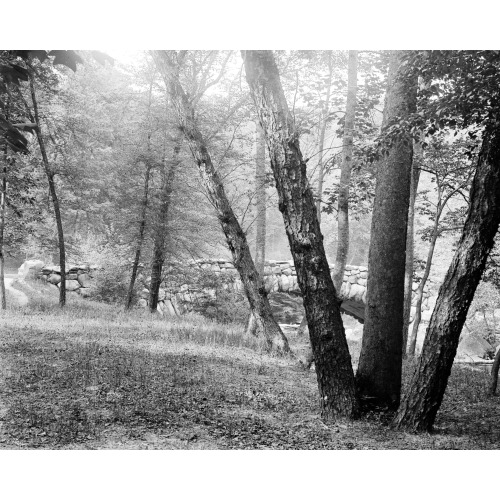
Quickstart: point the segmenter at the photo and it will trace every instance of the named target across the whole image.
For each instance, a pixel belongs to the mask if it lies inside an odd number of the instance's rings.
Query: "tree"
[[[32,107],[32,111],[26,100],[24,100],[26,112],[32,122],[36,124],[35,131],[42,159],[43,166],[49,186],[57,228],[59,255],[59,262],[61,277],[59,288],[59,304],[62,308],[66,303],[66,252],[61,212],[59,199],[56,188],[55,177],[56,173],[51,166],[47,153],[46,143],[42,133],[42,126],[39,111],[38,101],[35,88],[35,70],[32,65],[29,69],[29,88]]]
[[[221,179],[214,165],[205,140],[196,122],[193,101],[188,98],[179,80],[179,72],[185,53],[176,54],[165,51],[155,51],[153,55],[159,70],[164,76],[168,82],[168,92],[178,118],[180,127],[196,161],[208,195],[216,211],[222,229],[226,237],[227,243],[233,257],[233,263],[239,274],[250,306],[251,312],[256,321],[256,330],[265,340],[268,349],[283,354],[291,353],[287,340],[273,316],[262,277],[256,270],[245,235],[230,205]]]
[[[415,316],[410,337],[408,339],[407,351],[409,356],[414,356],[415,352],[418,329],[421,321],[421,312],[424,289],[431,270],[433,255],[438,238],[447,231],[456,231],[461,228],[464,213],[464,209],[452,210],[445,213],[450,201],[455,197],[459,195],[467,200],[466,192],[473,174],[470,160],[465,156],[466,146],[459,143],[447,145],[436,139],[427,147],[420,165],[413,165],[421,170],[432,174],[435,182],[436,199],[435,203],[428,197],[426,191],[423,195],[425,206],[422,211],[434,220],[429,231],[424,232],[423,238],[429,239],[429,247],[423,275],[415,292],[416,301],[415,306]]]
[[[302,157],[295,124],[284,95],[277,66],[271,51],[242,51],[247,81],[262,126],[264,130],[279,199],[279,208],[282,213],[304,303],[316,368],[322,417],[326,421],[338,418],[353,418],[357,412],[357,406],[352,365],[341,317],[337,294],[332,281],[324,249],[314,200],[307,176],[306,165]]]
[[[348,82],[347,98],[342,150],[342,161],[339,190],[338,193],[338,208],[337,212],[338,228],[338,239],[333,281],[336,289],[340,290],[342,283],[346,265],[349,247],[349,191],[351,175],[353,148],[353,141],[356,110],[357,74],[358,55],[356,51],[349,51]]]
[[[420,357],[411,379],[409,390],[404,396],[394,420],[394,425],[398,428],[404,428],[419,431],[431,431],[444,394],[457,348],[461,331],[466,318],[467,312],[482,274],[500,222],[500,131],[500,106],[495,113],[492,109],[483,134],[482,145],[470,194],[470,206],[462,234],[454,257],[440,290],[434,311],[431,318]]]
[[[412,139],[404,136],[395,139],[378,165],[375,199],[372,222],[368,267],[367,296],[363,339],[356,379],[358,393],[368,408],[395,410],[399,404],[401,384],[402,362],[402,339],[406,237],[412,158]],[[388,130],[398,120],[402,120],[416,110],[416,81],[411,80],[408,84],[401,77],[400,70],[404,53],[392,50],[389,64],[388,87],[385,104],[383,129]]]
[[[406,247],[405,273],[404,292],[403,329],[402,335],[403,339],[402,345],[403,351],[403,358],[405,358],[407,348],[412,299],[413,287],[414,265],[414,233],[415,211],[415,205],[420,175],[420,170],[417,166],[417,158],[421,158],[422,150],[420,142],[414,142],[413,147],[413,154],[411,171],[410,190]]]

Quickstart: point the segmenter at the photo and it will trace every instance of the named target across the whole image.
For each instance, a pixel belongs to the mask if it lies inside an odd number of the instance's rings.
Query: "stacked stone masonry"
[[[179,315],[193,309],[195,304],[199,304],[215,297],[215,289],[202,288],[196,283],[185,283],[173,289],[167,282],[164,288],[160,289],[158,309],[161,314],[172,315]],[[264,276],[266,288],[269,292],[299,293],[299,289],[296,272],[293,261],[275,261],[271,260],[266,262],[264,270]],[[368,268],[364,266],[357,266],[347,265],[340,293],[341,299],[366,303]],[[187,263],[188,267],[209,271],[217,276],[227,277],[222,288],[242,291],[242,284],[237,271],[231,261],[210,259],[212,260],[194,260]],[[70,292],[77,293],[84,297],[90,296],[93,274],[98,268],[87,264],[69,265],[66,276],[66,289]],[[428,322],[437,299],[437,289],[434,282],[429,281],[424,294],[422,310],[422,322]],[[59,266],[42,266],[38,264],[37,274],[49,283],[60,287],[61,275]],[[147,308],[149,295],[148,280],[142,280],[144,287],[140,293],[138,305]],[[411,318],[412,322],[415,312],[416,294],[413,292]],[[413,283],[413,291],[417,289],[419,283]],[[429,291],[434,289],[434,295]],[[333,272],[333,265],[329,266]]]

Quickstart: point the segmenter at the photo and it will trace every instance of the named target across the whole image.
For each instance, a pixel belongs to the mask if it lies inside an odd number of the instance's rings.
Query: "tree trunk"
[[[496,353],[493,364],[491,370],[491,374],[490,385],[488,394],[491,396],[495,396],[497,387],[498,377],[500,366],[500,348]]]
[[[412,165],[408,219],[406,246],[405,271],[405,281],[404,285],[405,293],[404,297],[403,324],[403,335],[402,354],[404,359],[406,356],[411,309],[413,285],[414,259],[414,231],[415,205],[420,174],[420,170],[416,165],[415,161],[416,155],[420,155],[421,147],[419,143],[414,143],[414,155]]]
[[[440,206],[438,203],[438,210],[436,214],[427,257],[423,276],[416,291],[416,305],[415,303],[416,310],[411,335],[408,341],[408,356],[412,357],[415,355],[416,343],[418,333],[418,329],[421,321],[421,312],[425,285],[429,276],[432,264],[433,255],[437,239],[439,235],[438,228],[441,213]]]
[[[256,207],[257,214],[256,223],[256,243],[255,262],[256,268],[263,281],[265,281],[264,273],[265,265],[266,243],[266,226],[267,204],[266,188],[265,183],[266,178],[265,147],[265,141],[264,132],[258,120],[256,123],[256,173],[255,171]],[[254,336],[258,335],[256,318],[252,311],[250,311],[245,334]]]
[[[289,110],[280,81],[278,69],[271,51],[243,51],[247,79],[260,121],[264,130],[279,198],[279,208],[283,215],[286,231],[295,265],[299,286],[302,293],[316,367],[322,417],[326,421],[342,418],[353,418],[357,412],[357,406],[352,365],[341,317],[337,294],[332,281],[323,245],[323,237],[320,230],[313,194],[307,178],[306,164],[303,159],[293,118]]]
[[[7,160],[6,155],[7,147],[5,147],[3,154],[3,163],[1,181],[0,208],[0,285],[1,307],[2,310],[6,310],[6,301],[5,278],[5,269],[4,246],[5,211],[6,211],[7,181]]]
[[[139,266],[146,225],[147,210],[148,206],[149,186],[150,175],[151,167],[149,163],[146,166],[143,196],[141,206],[141,212],[138,236],[137,236],[135,256],[134,258],[131,277],[125,303],[125,310],[129,310],[132,304],[134,288]]]
[[[179,165],[179,154],[181,146],[181,136],[176,141],[174,148],[172,161],[164,179],[161,195],[161,202],[159,210],[156,232],[154,238],[154,245],[149,300],[149,308],[151,313],[156,312],[159,298],[159,291],[162,279],[162,273],[165,256],[165,251],[167,232],[169,210],[171,202],[174,181],[177,169]]]
[[[29,81],[34,113],[34,120],[36,124],[35,130],[41,153],[45,172],[47,177],[53,205],[57,228],[58,238],[59,260],[61,275],[59,300],[59,304],[62,308],[66,302],[66,287],[65,246],[63,229],[59,201],[56,190],[54,177],[56,176],[51,169],[45,147],[45,145],[41,131],[41,127],[35,90],[32,74],[30,72]]]
[[[395,410],[398,406],[400,399],[402,364],[402,341],[406,239],[412,157],[412,146],[410,141],[403,138],[395,141],[386,156],[379,161],[370,240],[367,289],[367,298],[362,346],[356,378],[358,393],[367,409]],[[415,110],[416,104],[416,83],[409,88],[398,76],[402,52],[392,50],[389,64],[388,87],[384,111],[383,128],[397,118],[403,118]]]
[[[329,106],[331,91],[331,87],[333,71],[333,66],[331,58],[332,56],[332,51],[327,51],[328,57],[328,63],[329,71],[327,83],[327,90],[325,102],[322,112],[322,118],[319,141],[318,147],[319,151],[318,170],[318,186],[316,206],[318,220],[321,226],[321,201],[323,188],[324,170],[323,154],[326,130],[327,126],[327,120],[329,112]]]
[[[258,272],[253,261],[245,235],[231,207],[218,172],[215,168],[203,137],[196,123],[194,111],[191,103],[179,82],[178,73],[178,68],[166,51],[154,51],[153,53],[157,66],[164,76],[167,83],[170,96],[178,117],[181,129],[191,149],[194,158],[199,168],[200,173],[209,198],[215,209],[229,248],[232,254],[234,266],[239,273],[252,313],[254,314],[258,333],[265,339],[267,349],[278,354],[287,354],[291,352],[287,340],[273,316],[262,277]]]
[[[338,237],[337,250],[333,277],[333,281],[336,289],[340,291],[342,285],[349,248],[349,190],[351,175],[353,148],[353,135],[355,122],[357,83],[357,68],[358,56],[357,51],[349,51],[348,80],[348,85],[343,138],[342,161],[339,190],[338,199]]]
[[[483,141],[470,194],[470,203],[467,217],[459,244],[444,281],[440,289],[436,305],[428,327],[422,351],[408,390],[403,399],[394,421],[395,427],[423,431],[431,431],[443,398],[458,345],[461,331],[477,286],[483,273],[500,221],[500,121],[497,114],[490,119],[483,134]]]

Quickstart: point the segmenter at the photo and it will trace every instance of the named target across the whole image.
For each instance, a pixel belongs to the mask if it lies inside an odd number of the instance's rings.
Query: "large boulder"
[[[467,361],[467,358],[476,357],[476,356],[483,359],[491,359],[494,352],[493,347],[484,339],[479,335],[473,332],[468,332],[462,337],[458,346],[457,353],[456,355],[458,360],[462,359]]]
[[[34,278],[38,276],[41,272],[41,271],[44,266],[44,262],[40,260],[26,260],[18,269],[18,275],[19,279],[23,280],[27,278]]]
[[[61,280],[61,275],[56,273],[53,273],[48,276],[47,281],[48,282],[52,284],[57,285]]]
[[[81,287],[86,288],[90,287],[92,283],[92,278],[87,274],[79,274],[77,278],[78,282],[79,283]]]

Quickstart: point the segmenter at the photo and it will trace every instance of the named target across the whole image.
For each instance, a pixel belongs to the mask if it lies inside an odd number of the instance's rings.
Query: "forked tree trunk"
[[[136,249],[133,264],[130,282],[125,303],[125,310],[129,310],[132,304],[134,293],[135,282],[137,277],[145,231],[148,205],[149,185],[151,166],[148,158],[148,162],[146,166],[143,196],[141,204],[141,212],[140,216],[139,229],[136,242]]]
[[[388,153],[379,161],[371,230],[369,253],[367,293],[363,339],[356,379],[358,393],[365,408],[381,411],[397,409],[400,399],[402,364],[402,342],[406,239],[412,157],[412,145],[410,140],[402,138],[394,141]],[[390,58],[388,80],[388,88],[384,110],[383,128],[397,118],[401,119],[415,111],[416,105],[416,82],[408,87],[398,74],[403,52],[392,51]]]
[[[46,151],[45,145],[41,131],[41,127],[35,90],[32,74],[30,72],[29,82],[34,113],[34,121],[36,125],[35,131],[39,145],[42,157],[42,161],[48,182],[52,200],[57,227],[59,256],[59,262],[61,275],[59,299],[59,304],[62,308],[66,302],[66,264],[64,235],[59,200],[57,194],[55,184],[55,175],[51,168]]]
[[[161,197],[156,230],[154,238],[154,245],[149,300],[149,308],[151,313],[156,312],[159,298],[159,291],[162,279],[162,272],[164,263],[169,211],[172,197],[173,186],[175,177],[179,164],[179,155],[181,144],[181,136],[175,143],[172,160],[170,163],[168,171],[165,176],[162,188]]]
[[[177,65],[166,51],[154,51],[153,55],[159,69],[163,74],[168,84],[168,90],[182,130],[191,150],[198,167],[209,198],[215,209],[229,248],[232,254],[234,266],[239,273],[251,310],[255,317],[258,334],[264,338],[268,350],[280,354],[291,353],[287,340],[273,316],[262,277],[258,273],[252,258],[245,234],[233,212],[226,194],[219,174],[213,164],[204,139],[196,124],[194,110],[179,81]]]
[[[405,269],[404,300],[403,323],[403,342],[402,344],[403,358],[405,358],[407,349],[408,339],[408,334],[410,321],[413,285],[414,259],[414,231],[415,205],[418,188],[418,184],[420,175],[420,169],[416,166],[415,157],[420,154],[421,148],[420,144],[414,143],[414,154],[412,163],[412,167],[410,191],[410,198],[408,214],[408,220],[406,246]]]
[[[294,120],[289,110],[281,84],[278,69],[271,51],[242,51],[245,64],[246,76],[261,124],[264,130],[279,198],[279,208],[282,213],[306,313],[310,336],[316,367],[322,418],[326,421],[342,418],[353,418],[357,412],[357,406],[352,365],[341,317],[337,294],[332,281],[323,245],[323,237],[320,230],[313,194],[307,176],[306,165],[302,156]]]
[[[349,248],[349,191],[351,175],[353,148],[353,135],[355,122],[357,83],[357,69],[358,55],[357,51],[349,51],[348,76],[348,86],[343,138],[342,160],[338,200],[338,211],[337,215],[338,223],[338,240],[336,257],[333,277],[333,281],[336,289],[340,291],[342,285]]]
[[[481,278],[500,222],[500,121],[497,113],[489,121],[483,134],[483,141],[470,194],[470,203],[466,222],[455,254],[439,293],[426,335],[422,351],[415,370],[412,376],[408,392],[404,396],[394,420],[395,427],[421,431],[431,431],[444,395],[459,341],[461,331],[477,286]]]

